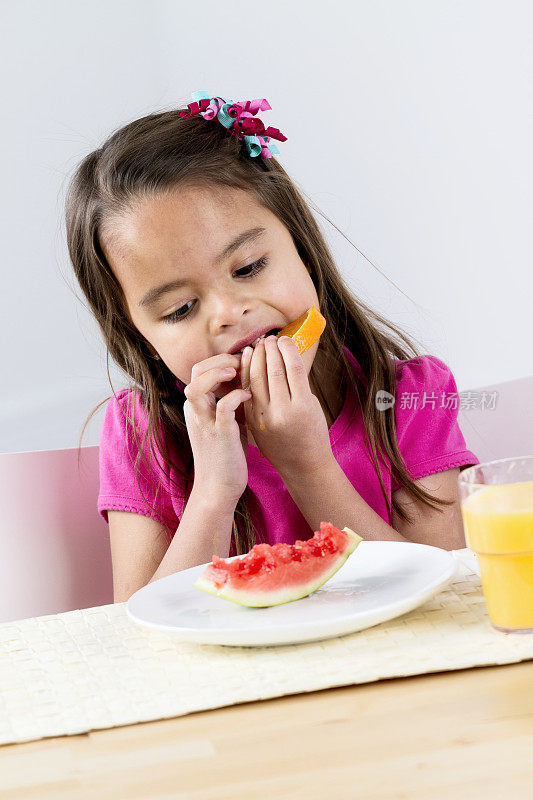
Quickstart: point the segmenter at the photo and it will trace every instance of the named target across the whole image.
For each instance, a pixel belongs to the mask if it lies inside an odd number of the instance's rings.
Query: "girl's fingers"
[[[232,367],[237,368],[240,364],[240,353],[235,354],[223,353],[218,355],[205,359],[193,365],[191,372],[191,382],[212,369],[215,369],[219,367]]]
[[[250,385],[250,368],[251,356],[253,352],[252,348],[248,346],[244,349],[241,360],[240,374],[241,384],[242,388],[248,388]]]
[[[212,404],[207,397],[207,392],[213,392],[221,383],[232,380],[236,374],[236,368],[228,366],[222,366],[214,367],[197,376],[195,375],[189,384],[185,386],[184,393],[187,399],[192,405],[205,410],[212,408]]]
[[[240,366],[240,354],[231,354],[225,353],[202,360],[193,365],[191,372],[191,379],[185,388],[189,387],[203,377],[205,381],[205,376],[211,374],[213,370],[227,369],[233,367],[235,371]],[[207,384],[204,382],[202,386]],[[184,389],[186,397],[187,393]]]
[[[278,341],[278,347],[286,368],[287,377],[287,381],[291,397],[297,401],[308,396],[310,391],[309,376],[304,360],[297,347],[296,343],[289,337],[283,336]]]
[[[241,433],[241,438],[243,442],[243,446],[248,444],[248,423],[251,413],[251,408],[253,404],[250,383],[250,366],[253,349],[248,345],[242,353],[240,373],[241,386],[248,391],[248,396],[243,405],[243,415]],[[241,424],[240,418],[239,423]]]
[[[268,383],[266,371],[266,357],[264,340],[260,340],[256,345],[251,357],[250,364],[250,384],[254,394],[257,399],[259,404],[264,404],[268,403],[269,399]]]
[[[285,402],[291,399],[291,394],[289,390],[288,378],[286,372],[286,367],[284,358],[278,346],[278,339],[274,336],[270,336],[265,340],[266,364],[266,370],[268,378],[268,389],[270,397],[270,401],[275,404]]]
[[[219,400],[216,406],[216,426],[222,429],[235,420],[235,413],[240,404],[247,400],[251,397],[251,392],[241,389],[235,389]]]

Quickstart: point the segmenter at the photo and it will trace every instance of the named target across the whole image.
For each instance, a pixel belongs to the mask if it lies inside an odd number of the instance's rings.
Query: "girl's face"
[[[304,314],[310,306],[320,304],[307,267],[300,258],[289,232],[276,216],[257,202],[253,195],[238,189],[224,188],[211,189],[187,187],[156,199],[144,200],[135,212],[113,220],[103,237],[104,251],[111,267],[124,292],[132,321],[174,375],[186,385],[190,382],[193,365],[214,355],[229,352],[236,343],[259,328],[280,329]],[[319,346],[317,342],[302,355],[308,375]],[[222,397],[238,385],[235,380],[218,386],[216,397]]]

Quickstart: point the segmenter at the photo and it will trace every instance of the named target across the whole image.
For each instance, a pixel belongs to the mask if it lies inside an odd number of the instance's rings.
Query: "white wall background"
[[[260,116],[288,136],[277,157],[302,190],[357,245],[355,250],[327,222],[319,221],[354,292],[422,342],[425,351],[439,356],[452,368],[460,391],[532,375],[531,314],[533,287],[531,261],[533,101],[532,7],[528,2],[473,0],[349,0],[324,4],[314,0],[271,0],[266,4],[140,0],[5,0],[1,3],[0,54],[3,82],[1,229],[3,254],[1,323],[3,380],[0,396],[0,452],[76,447],[83,422],[94,405],[109,395],[105,347],[70,269],[64,234],[63,207],[66,184],[77,163],[115,129],[137,117],[187,103],[197,88],[235,100],[265,97],[273,108]],[[97,444],[103,409],[87,428],[82,444]],[[125,375],[110,365],[115,388],[128,384]]]

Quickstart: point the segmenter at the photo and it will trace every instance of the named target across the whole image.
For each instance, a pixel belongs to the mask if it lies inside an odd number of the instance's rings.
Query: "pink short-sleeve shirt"
[[[414,359],[397,361],[397,383],[394,407],[398,444],[410,476],[415,479],[452,468],[479,464],[479,459],[467,447],[457,421],[458,409],[457,387],[451,370],[435,356],[424,355]],[[160,471],[147,441],[144,449],[149,467],[142,467],[138,486],[134,473],[134,461],[137,450],[132,434],[126,435],[125,417],[129,391],[123,388],[108,402],[100,436],[100,488],[97,509],[107,522],[107,510],[125,510],[152,517],[162,523],[172,532],[176,531],[192,487],[190,481],[186,498],[183,479],[173,468],[169,474],[178,488]],[[247,445],[249,506],[259,542],[277,543],[308,539],[313,533],[275,469],[254,445]],[[365,450],[363,417],[351,381],[347,381],[347,390],[341,411],[329,430],[333,454],[346,475],[362,498],[390,525],[388,511],[374,467]],[[390,460],[381,458],[380,463],[382,477],[390,503],[391,495],[400,486],[392,479]],[[141,443],[148,417],[135,393],[135,420],[137,436]],[[348,348],[343,349],[355,370],[362,375],[360,366]],[[229,556],[236,554],[233,537]]]

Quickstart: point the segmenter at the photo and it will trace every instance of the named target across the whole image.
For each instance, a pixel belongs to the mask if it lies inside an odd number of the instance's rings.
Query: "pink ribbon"
[[[207,109],[210,105],[210,101],[207,99],[201,99],[199,103],[197,102],[193,102],[187,105],[188,110],[181,110],[179,116],[183,118],[187,118],[202,112]]]
[[[227,106],[224,113],[235,121],[228,129],[230,133],[242,141],[245,136],[252,136],[256,135],[261,145],[261,154],[264,159],[272,157],[268,145],[269,138],[284,142],[288,138],[278,129],[270,126],[266,128],[261,120],[255,117],[258,111],[271,110],[271,106],[265,98],[235,102]],[[216,118],[222,108],[226,104],[223,98],[216,97],[210,99],[204,98],[199,101],[188,104],[187,109],[180,112],[180,117],[189,117],[201,113],[207,121]]]

